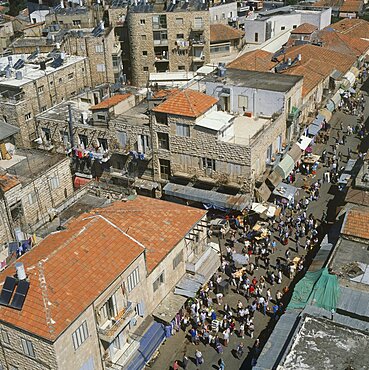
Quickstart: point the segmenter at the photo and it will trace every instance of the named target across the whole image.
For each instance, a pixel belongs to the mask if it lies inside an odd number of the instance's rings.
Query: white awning
[[[295,163],[295,162],[292,158],[292,157],[287,154],[281,162],[276,166],[275,171],[276,172],[283,178],[285,178],[290,174],[294,167]]]
[[[351,87],[355,82],[356,78],[354,74],[350,71],[348,71],[344,76],[345,79],[349,81]]]
[[[173,292],[170,292],[153,311],[152,315],[159,320],[169,324],[185,303],[187,298],[183,296],[174,294]]]
[[[299,140],[298,140],[296,144],[303,150],[304,150],[308,147],[312,140],[312,138],[310,138],[304,135],[302,135]]]

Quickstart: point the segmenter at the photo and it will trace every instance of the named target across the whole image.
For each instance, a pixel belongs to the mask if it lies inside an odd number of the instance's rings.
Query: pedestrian
[[[244,348],[244,346],[242,342],[240,342],[240,343],[237,347],[236,352],[238,360],[239,359],[243,356]]]
[[[225,368],[225,364],[222,358],[220,358],[218,362],[218,370],[224,370]]]
[[[229,342],[229,329],[225,329],[223,332],[223,336],[224,346],[227,347]]]
[[[183,369],[187,369],[188,364],[189,360],[189,359],[186,354],[186,352],[183,356],[182,363],[182,367]]]
[[[179,370],[179,365],[177,360],[175,361],[174,362],[173,367],[172,365],[173,370]]]
[[[195,357],[196,362],[196,366],[198,366],[202,364],[204,363],[202,362],[204,362],[202,353],[198,350],[196,350]]]
[[[239,338],[240,336],[243,340],[244,339],[245,331],[245,326],[243,322],[240,324],[239,333]]]

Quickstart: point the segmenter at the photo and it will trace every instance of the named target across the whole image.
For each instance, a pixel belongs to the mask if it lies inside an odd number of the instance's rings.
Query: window
[[[183,250],[181,250],[176,256],[173,260],[173,270],[177,268],[176,267],[183,261]]]
[[[202,160],[202,167],[205,169],[210,169],[215,170],[216,168],[216,161],[214,159],[208,158],[203,157]]]
[[[153,29],[158,29],[167,28],[167,21],[165,13],[160,15],[154,15],[152,18],[152,25]]]
[[[188,125],[184,124],[177,123],[176,126],[176,135],[186,137],[190,137],[190,127]]]
[[[183,56],[187,54],[187,50],[178,49],[177,52],[177,53],[179,56]]]
[[[183,25],[184,21],[183,18],[176,18],[175,21],[176,25]]]
[[[170,175],[170,162],[169,160],[159,159],[160,165],[160,175],[162,179],[167,180],[169,179]]]
[[[146,51],[142,51],[142,55],[144,56],[147,56],[148,54],[148,52]]]
[[[120,145],[124,148],[126,146],[127,142],[127,133],[125,132],[117,131],[117,138]]]
[[[168,114],[157,112],[155,114],[156,122],[162,124],[166,124],[166,125],[168,124],[167,115]]]
[[[225,13],[222,13],[222,19],[225,19],[226,18]]]
[[[194,22],[194,28],[198,29],[202,29],[204,27],[203,18],[201,17],[195,17]]]
[[[74,73],[73,72],[68,74],[68,79],[70,80],[74,78]]]
[[[161,285],[164,283],[164,273],[163,271],[155,281],[154,280],[153,287],[153,291],[155,292],[160,286]]]
[[[146,153],[150,148],[149,141],[149,137],[148,135],[140,134],[137,137],[137,151],[141,153]]]
[[[59,131],[60,135],[60,139],[66,146],[69,141],[69,135],[67,131],[61,130]]]
[[[79,143],[84,147],[85,150],[87,148],[88,144],[88,137],[86,135],[80,134],[78,135],[79,139]]]
[[[281,26],[281,30],[285,30],[286,27],[285,26]]]
[[[141,25],[145,25],[145,19],[140,19],[140,23]]]
[[[41,112],[43,112],[47,110],[47,106],[43,106],[42,108],[41,106]]]
[[[60,181],[58,176],[56,174],[55,176],[50,178],[50,185],[52,190],[53,190],[57,189],[60,185]]]
[[[28,355],[27,356],[35,358],[35,355],[33,347],[32,342],[23,338],[21,338],[21,341],[24,354]]]
[[[244,112],[248,107],[248,97],[246,96],[239,95],[238,98],[238,108],[242,108]]]
[[[273,153],[272,148],[272,144],[270,144],[267,149],[267,152],[266,157],[267,161],[271,161],[272,155]]]
[[[254,37],[254,41],[257,42],[259,41],[259,37],[258,33],[255,33]]]
[[[98,140],[100,147],[102,147],[105,151],[108,150],[108,142],[106,138],[98,138]]]
[[[81,20],[73,20],[73,25],[77,26],[80,25],[81,25]]]
[[[103,321],[109,320],[115,317],[118,313],[117,301],[116,297],[116,293],[114,293],[106,302],[103,306],[100,311],[101,318],[104,319]]]
[[[166,133],[162,133],[158,132],[157,134],[158,138],[158,144],[160,149],[170,150],[169,149],[169,135]]]
[[[105,64],[97,64],[97,72],[105,72]]]
[[[96,53],[103,53],[104,51],[103,45],[101,44],[95,46]]]
[[[147,36],[145,35],[141,35],[141,40],[145,41],[147,38]]]
[[[59,84],[62,84],[63,81],[62,78],[59,78]],[[72,77],[73,79],[73,76]]]
[[[39,93],[43,93],[44,91],[44,86],[42,86],[44,85],[40,86],[37,88],[38,92]]]
[[[97,119],[100,121],[104,121],[105,123],[106,119],[106,116],[101,114],[97,114]]]
[[[215,15],[214,18],[215,21],[218,21],[218,15]]]
[[[176,35],[176,38],[179,39],[184,39],[184,34],[182,33],[180,33]]]
[[[297,25],[293,25],[293,29],[296,29],[297,27]]]
[[[128,292],[130,292],[137,286],[140,281],[139,271],[139,267],[138,267],[128,276],[127,281],[127,286]]]
[[[143,71],[148,72],[149,70],[149,68],[147,67],[143,67]]]
[[[28,113],[25,115],[25,119],[26,121],[31,119],[32,118],[32,114],[30,113]]]
[[[185,70],[185,66],[183,65],[179,65],[178,68],[179,71],[181,71]]]
[[[8,332],[6,330],[2,329],[1,331],[1,335],[2,341],[3,343],[10,344],[10,340],[8,334]]]
[[[32,192],[28,194],[28,200],[30,205],[34,204],[35,202],[36,204],[36,195],[35,191],[32,191]]]
[[[85,320],[78,329],[72,334],[72,338],[74,349],[77,350],[88,337],[89,336],[88,332],[87,323]]]

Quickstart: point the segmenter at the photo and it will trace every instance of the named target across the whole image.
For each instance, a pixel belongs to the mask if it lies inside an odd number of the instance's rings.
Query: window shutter
[[[140,302],[139,304],[138,302],[137,308],[138,314],[141,318],[142,317],[144,316],[145,308],[144,306],[144,302]]]

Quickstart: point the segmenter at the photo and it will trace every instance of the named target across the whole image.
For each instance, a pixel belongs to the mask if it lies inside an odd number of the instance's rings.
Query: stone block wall
[[[2,351],[0,351],[0,363],[4,369],[8,369],[11,366],[18,368],[20,370],[43,370],[58,369],[55,350],[51,342],[45,340],[40,337],[37,337],[13,327],[8,326],[4,324],[0,324],[0,330],[5,332],[9,339],[9,343],[4,342],[4,333],[1,337],[1,343]],[[30,357],[24,353],[21,341],[22,338],[31,342],[34,350],[35,358]]]

